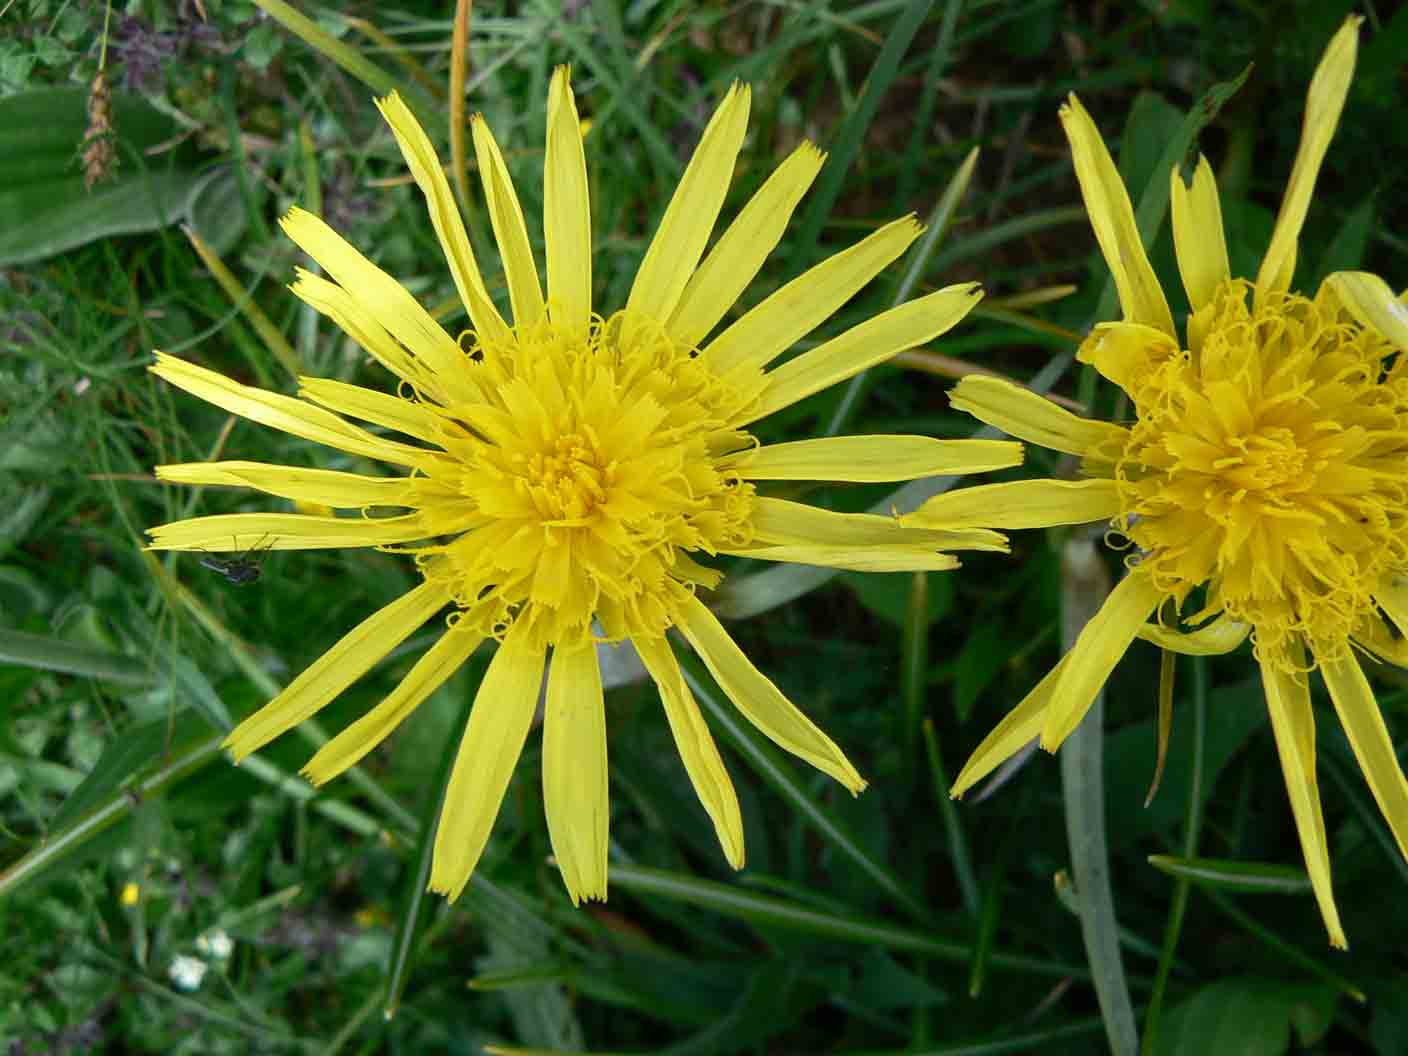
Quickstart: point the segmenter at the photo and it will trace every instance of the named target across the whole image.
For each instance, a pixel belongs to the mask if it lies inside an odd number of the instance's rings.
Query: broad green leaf
[[[1283,1056],[1290,1044],[1292,1024],[1296,1025],[1302,1044],[1312,1045],[1327,1024],[1326,1015],[1334,1010],[1336,992],[1322,985],[1283,982],[1257,977],[1231,977],[1207,986],[1170,1011],[1152,1049],[1156,1056],[1220,1056],[1234,1053],[1238,1056]]]

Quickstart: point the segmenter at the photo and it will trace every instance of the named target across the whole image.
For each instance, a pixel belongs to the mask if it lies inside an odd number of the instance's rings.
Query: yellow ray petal
[[[1267,292],[1288,290],[1293,276],[1298,240],[1309,206],[1320,167],[1336,128],[1352,79],[1357,52],[1359,16],[1351,15],[1329,43],[1310,85],[1297,154],[1268,249],[1257,275],[1255,295],[1258,303]]]
[[[643,663],[658,688],[669,726],[687,773],[699,799],[714,826],[726,859],[733,868],[741,869],[745,862],[744,832],[736,793],[711,733],[680,671],[676,658],[665,639],[632,639]]]
[[[712,613],[696,598],[691,596],[680,606],[677,624],[720,686],[743,715],[758,729],[781,747],[837,780],[856,795],[867,785],[836,744],[792,704],[773,683],[752,664]]]
[[[1200,656],[1223,655],[1239,647],[1251,630],[1250,625],[1222,617],[1206,626],[1190,632],[1183,632],[1153,623],[1144,623],[1139,629],[1139,637],[1170,652]]]
[[[1152,371],[1168,360],[1181,355],[1180,343],[1161,331],[1136,323],[1115,322],[1097,324],[1089,337],[1078,349],[1077,360],[1092,365],[1105,377],[1129,393],[1136,393]]]
[[[1378,805],[1393,834],[1402,855],[1408,860],[1408,786],[1371,687],[1358,661],[1349,653],[1342,658],[1320,664],[1320,669],[1347,737]]]
[[[862,547],[874,545],[896,547],[935,549],[971,549],[1006,552],[1006,539],[996,532],[973,528],[949,529],[904,525],[897,518],[865,513],[840,513],[782,499],[760,497],[754,500],[753,519],[754,538],[757,545]]]
[[[389,428],[432,444],[440,444],[440,419],[423,405],[401,397],[336,380],[303,376],[299,378],[301,396],[338,413]]]
[[[1136,570],[1124,577],[1082,631],[1067,656],[1066,670],[1055,689],[1042,731],[1042,748],[1054,752],[1080,722],[1112,670],[1137,635],[1140,628],[1166,595],[1149,576]]]
[[[346,422],[335,414],[301,400],[240,384],[216,372],[158,351],[150,372],[183,390],[231,413],[284,432],[347,452],[407,466],[417,466],[426,455],[423,449],[378,437]]]
[[[428,365],[412,356],[387,332],[366,304],[335,283],[298,266],[295,270],[296,278],[290,289],[299,298],[330,319],[375,360],[419,391],[443,403],[475,398],[479,393],[462,371],[437,375]]]
[[[482,636],[452,627],[421,657],[393,691],[380,703],[325,744],[302,769],[301,774],[315,785],[321,785],[344,772],[379,744],[428,697],[456,672],[480,644]]]
[[[1021,464],[1022,446],[1009,441],[945,440],[906,435],[866,435],[819,438],[748,449],[719,459],[718,468],[736,472],[747,480],[805,480],[862,482],[888,482],[937,475],[983,472]]]
[[[666,327],[673,338],[683,345],[696,346],[736,302],[781,239],[795,209],[821,168],[826,156],[809,142],[802,142],[774,172],[738,214],[691,277]]]
[[[502,258],[509,290],[514,323],[518,327],[535,323],[543,315],[544,301],[522,209],[500,150],[483,116],[476,114],[471,121],[475,151],[494,234]]]
[[[603,690],[595,646],[589,642],[578,648],[555,648],[549,672],[543,739],[543,796],[551,846],[572,902],[606,898],[609,808],[608,793],[608,762]]]
[[[543,675],[545,648],[534,643],[534,633],[528,620],[518,620],[494,656],[477,693],[450,778],[435,837],[429,889],[447,895],[452,902],[460,896],[480,858],[526,740],[536,708]]]
[[[576,340],[585,340],[591,316],[592,268],[589,192],[580,123],[570,83],[570,67],[558,66],[552,75],[548,98],[547,129],[544,169],[544,228],[549,309],[553,322],[566,330]]]
[[[1177,164],[1170,170],[1171,192],[1171,217],[1178,266],[1192,308],[1195,312],[1208,304],[1217,285],[1231,277],[1217,188],[1211,166],[1200,153],[1191,186],[1185,185]]]
[[[1071,147],[1074,166],[1086,208],[1098,242],[1116,285],[1125,320],[1150,326],[1176,337],[1169,307],[1143,246],[1128,193],[1095,124],[1073,92],[1060,110],[1060,117]]]
[[[1054,450],[1077,455],[1086,455],[1103,445],[1114,444],[1122,447],[1128,432],[1113,424],[1079,417],[1040,396],[1007,380],[981,375],[971,375],[962,379],[950,393],[950,402],[952,406],[1016,437]]]
[[[318,263],[354,297],[358,299],[381,325],[437,376],[463,370],[466,357],[455,341],[434,319],[418,300],[395,279],[372,263],[317,216],[295,207],[279,221],[285,234]]]
[[[1325,281],[1337,295],[1349,313],[1361,324],[1376,331],[1401,350],[1408,350],[1408,305],[1379,277],[1367,272],[1339,272],[1328,276]]]
[[[1404,640],[1408,640],[1408,582],[1398,579],[1390,579],[1374,592],[1374,599],[1389,617]]]
[[[887,224],[857,244],[834,255],[787,283],[728,327],[701,351],[707,365],[720,375],[739,367],[762,368],[829,317],[907,249],[924,229],[912,215]]]
[[[377,105],[393,134],[417,185],[425,197],[430,218],[450,268],[455,284],[475,330],[483,337],[496,341],[507,340],[508,328],[487,294],[462,218],[435,148],[409,109],[395,92],[377,101]],[[324,260],[312,253],[342,284],[361,296],[365,292],[359,283],[346,281]],[[389,329],[413,350],[419,352],[417,344],[404,336],[383,317]],[[422,319],[405,305],[393,311],[407,313],[408,321],[413,315],[422,330],[429,314]],[[415,301],[402,289],[405,298]]]
[[[1120,498],[1114,480],[1094,479],[1077,481],[1047,480],[1027,480],[958,489],[935,496],[901,520],[907,524],[936,527],[978,525],[999,529],[1036,528],[1108,520],[1120,512]]]
[[[172,464],[155,467],[158,479],[187,485],[215,485],[248,487],[297,502],[310,502],[342,509],[356,509],[366,506],[407,506],[412,504],[413,492],[410,479],[402,477],[374,477],[344,472],[303,468],[244,461]]]
[[[388,654],[451,600],[445,585],[428,580],[363,621],[344,636],[273,699],[240,724],[226,738],[222,746],[230,750],[237,762],[317,712]]]
[[[725,551],[729,555],[776,562],[794,563],[864,572],[945,571],[959,567],[960,563],[956,558],[933,547],[904,546],[850,546],[798,544],[783,546],[767,546]]]
[[[1332,893],[1328,847],[1321,810],[1315,764],[1315,725],[1308,686],[1303,676],[1285,672],[1263,662],[1261,669],[1268,709],[1307,869],[1332,945],[1344,949],[1347,944]],[[1303,656],[1295,662],[1303,666]]]
[[[873,317],[809,351],[801,354],[765,376],[766,385],[760,402],[748,408],[746,417],[736,424],[748,424],[887,360],[902,351],[924,343],[944,333],[963,319],[984,296],[976,282],[949,286]]]
[[[1398,624],[1398,619],[1408,614],[1400,609],[1397,617],[1384,601],[1384,594],[1375,594],[1375,599],[1389,615],[1399,633],[1395,636],[1385,621],[1375,616],[1366,617],[1355,630],[1352,640],[1379,660],[1402,667],[1408,667],[1408,638],[1403,637],[1402,625]]]
[[[959,798],[970,788],[1039,736],[1055,689],[1066,667],[1067,658],[1063,658],[1051,670],[993,729],[977,747],[957,777],[950,791],[951,798]]]
[[[257,545],[262,549],[289,550],[390,545],[424,539],[429,533],[420,514],[383,518],[310,516],[286,513],[250,513],[206,516],[172,522],[147,529],[153,550],[180,550],[239,551]]]
[[[627,347],[632,343],[632,329],[641,319],[664,323],[669,320],[706,247],[728,189],[746,130],[752,92],[748,86],[735,81],[709,121],[643,259],[627,301],[622,340]]]

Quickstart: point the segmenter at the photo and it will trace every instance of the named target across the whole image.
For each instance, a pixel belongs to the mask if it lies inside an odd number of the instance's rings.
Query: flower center
[[[1224,282],[1210,303],[1189,321],[1196,352],[1167,353],[1151,361],[1132,387],[1137,416],[1123,451],[1112,458],[1123,509],[1117,525],[1143,551],[1137,559],[1179,605],[1198,584],[1208,584],[1206,604],[1194,622],[1221,613],[1252,625],[1259,658],[1288,665],[1292,643],[1305,643],[1321,661],[1342,654],[1355,627],[1375,613],[1374,594],[1387,577],[1408,567],[1408,369],[1385,341],[1358,325],[1330,299],[1268,293],[1251,309],[1247,282]]]
[[[570,433],[556,438],[548,452],[516,456],[524,465],[517,486],[521,494],[529,498],[546,524],[581,525],[597,506],[608,501],[607,489],[615,476],[591,437]]]
[[[501,635],[513,622],[528,619],[545,644],[662,635],[687,592],[716,585],[720,575],[690,559],[689,552],[740,548],[751,541],[752,486],[716,468],[715,458],[752,441],[728,426],[744,403],[735,388],[715,377],[689,348],[679,347],[660,327],[643,320],[628,329],[619,314],[576,336],[545,319],[495,344],[467,334],[464,369],[475,398],[444,407],[428,402],[448,457],[425,466],[423,514],[433,518],[436,508],[473,513],[476,526],[447,543],[419,550],[423,573],[449,582],[462,612],[483,632]]]

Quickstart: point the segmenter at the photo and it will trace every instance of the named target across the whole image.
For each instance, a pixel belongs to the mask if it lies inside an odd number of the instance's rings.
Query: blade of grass
[[[432,100],[418,87],[400,82],[390,74],[364,57],[360,51],[338,40],[284,0],[253,0],[262,10],[309,46],[327,58],[378,95],[399,91],[422,125],[428,127],[434,127],[437,108]]]
[[[1205,755],[1206,719],[1208,678],[1206,657],[1192,657],[1191,661],[1193,673],[1193,721],[1189,787],[1184,818],[1182,856],[1190,859],[1196,856],[1203,817],[1202,813]],[[1188,877],[1178,877],[1174,883],[1160,958],[1144,1021],[1143,1056],[1153,1056],[1157,1042],[1163,1001],[1174,961],[1192,884]]]
[[[924,233],[915,247],[892,301],[892,306],[898,306],[908,300],[925,272],[970,184],[978,157],[978,148],[974,146],[957,169],[929,215]],[[873,372],[867,369],[849,380],[823,433],[827,436],[837,435],[846,427],[858,409]]]
[[[867,918],[856,912],[843,915],[820,912],[776,897],[666,871],[612,862],[609,878],[612,887],[640,895],[652,895],[683,902],[758,925],[785,928],[839,941],[921,955],[953,963],[966,963],[970,952],[964,943],[935,939],[922,932]],[[1062,978],[1085,975],[1077,966],[1024,955],[997,953],[990,960],[991,965],[1008,970]]]
[[[468,40],[473,0],[457,0],[453,26],[449,89],[449,136],[451,151],[451,175],[459,198],[461,209],[467,211],[472,208],[472,199],[469,191],[465,134],[465,81],[468,70]]]
[[[821,232],[834,206],[880,103],[898,75],[902,58],[933,6],[934,0],[911,0],[898,16],[867,75],[864,89],[856,108],[848,115],[828,149],[828,160],[811,194],[796,237],[786,271],[791,274],[800,273],[815,255],[821,242]]]
[[[253,287],[246,289],[227,267],[213,249],[202,240],[192,227],[183,223],[181,229],[213,278],[217,281],[231,302],[246,318],[269,350],[273,354],[295,382],[303,372],[299,355],[253,299]]]
[[[141,689],[151,684],[152,676],[146,661],[120,654],[44,636],[0,628],[0,662],[63,673]]]
[[[955,802],[948,794],[949,782],[943,764],[933,721],[927,718],[923,720],[922,729],[939,812],[943,821],[951,861],[966,912],[971,916],[978,916],[979,900],[976,880],[961,820]]]
[[[952,58],[954,35],[963,6],[963,0],[948,0],[944,7],[937,39],[931,50],[919,98],[917,111],[899,176],[895,199],[900,208],[912,197],[917,188],[926,146],[932,134],[931,124],[939,92],[939,82]]]
[[[848,859],[916,920],[925,921],[931,916],[920,900],[912,894],[886,866],[871,856],[842,824],[826,812],[820,804],[807,793],[793,771],[784,764],[776,752],[757,731],[741,720],[735,709],[724,704],[697,660],[692,656],[679,656],[681,667],[693,692],[714,726],[722,730],[726,739],[747,759],[751,766],[840,853]]]
[[[458,751],[469,716],[474,693],[463,693],[465,701],[458,721],[447,737],[431,788],[436,791],[426,797],[425,808],[420,820],[419,837],[406,878],[406,889],[388,961],[387,981],[382,1011],[383,1017],[387,1022],[394,1018],[399,1008],[401,996],[409,976],[417,932],[427,893],[436,830],[447,792],[451,768]],[[453,679],[450,684],[455,685],[461,679]]]
[[[1116,1056],[1131,1056],[1138,1051],[1138,1034],[1121,956],[1105,834],[1103,767],[1103,690],[1099,692],[1077,729],[1066,739],[1059,752],[1068,843],[1079,900],[1082,935],[1110,1049]],[[1094,544],[1084,538],[1067,542],[1062,560],[1062,652],[1069,652],[1083,628],[1101,607],[1109,591],[1108,575]]]

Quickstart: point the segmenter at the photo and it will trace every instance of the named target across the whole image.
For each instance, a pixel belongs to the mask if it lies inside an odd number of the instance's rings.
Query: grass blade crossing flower
[[[395,94],[378,103],[423,195],[472,327],[457,339],[443,330],[412,295],[316,217],[295,208],[282,221],[283,230],[323,267],[328,279],[303,271],[291,289],[334,322],[394,376],[397,396],[323,378],[303,378],[298,399],[255,389],[160,352],[152,373],[226,410],[284,432],[390,465],[397,475],[382,477],[236,461],[157,467],[171,483],[247,485],[277,497],[355,511],[350,517],[277,513],[207,516],[151,528],[154,549],[224,550],[256,536],[272,548],[385,547],[413,553],[424,583],[356,627],[279,695],[233,731],[226,743],[238,760],[317,712],[414,631],[448,608],[448,628],[389,697],[330,741],[303,770],[317,784],[335,777],[377,745],[487,638],[500,643],[470,714],[436,835],[430,887],[454,898],[464,889],[481,855],[530,728],[549,661],[542,785],[551,842],[572,900],[605,897],[608,829],[606,724],[596,645],[632,641],[657,685],[685,767],[733,867],[744,862],[743,827],[732,781],[664,636],[672,626],[682,631],[744,715],[774,741],[858,793],[866,783],[839,747],[747,659],[697,595],[723,578],[708,562],[720,554],[886,571],[954,568],[953,549],[1005,550],[1006,540],[966,509],[919,527],[888,517],[834,513],[758,494],[758,481],[816,479],[874,482],[1005,468],[1021,463],[1020,443],[897,436],[841,437],[761,447],[745,429],[753,421],[948,331],[982,296],[975,283],[949,287],[881,314],[770,371],[769,365],[900,256],[921,231],[913,218],[897,220],[790,282],[708,339],[758,272],[824,160],[811,143],[797,147],[709,248],[747,127],[750,90],[734,85],[713,116],[645,255],[624,309],[604,317],[593,312],[589,193],[583,141],[566,69],[557,70],[550,84],[544,176],[545,287],[541,284],[527,222],[502,155],[486,122],[475,118],[472,133],[489,216],[505,270],[510,316],[491,299],[433,145]]]
[[[1134,543],[1128,575],[1062,662],[977,749],[952,790],[958,796],[1036,735],[1053,751],[1078,723],[1110,669],[1135,636],[1187,653],[1225,652],[1252,637],[1293,812],[1312,883],[1332,944],[1346,943],[1332,894],[1328,848],[1316,784],[1315,741],[1308,674],[1320,670],[1358,762],[1400,848],[1408,852],[1408,789],[1355,649],[1399,664],[1408,660],[1401,645],[1408,623],[1408,309],[1382,279],[1361,272],[1331,275],[1312,298],[1290,291],[1301,227],[1352,77],[1360,18],[1350,17],[1332,40],[1312,81],[1297,158],[1265,258],[1253,283],[1230,275],[1216,183],[1206,159],[1200,158],[1190,183],[1172,173],[1171,216],[1179,268],[1192,310],[1181,340],[1134,226],[1132,205],[1094,124],[1073,95],[1062,113],[1087,210],[1119,292],[1123,321],[1097,325],[1077,354],[1130,396],[1137,417],[1130,427],[1082,419],[998,379],[967,378],[954,389],[952,403],[1014,436],[1081,457],[1084,485],[1039,481],[975,488],[937,498],[904,520],[915,526],[931,525],[968,509],[1010,508],[984,522],[998,528],[1109,520],[1114,531]],[[1174,612],[1183,614],[1183,629],[1163,625]]]

